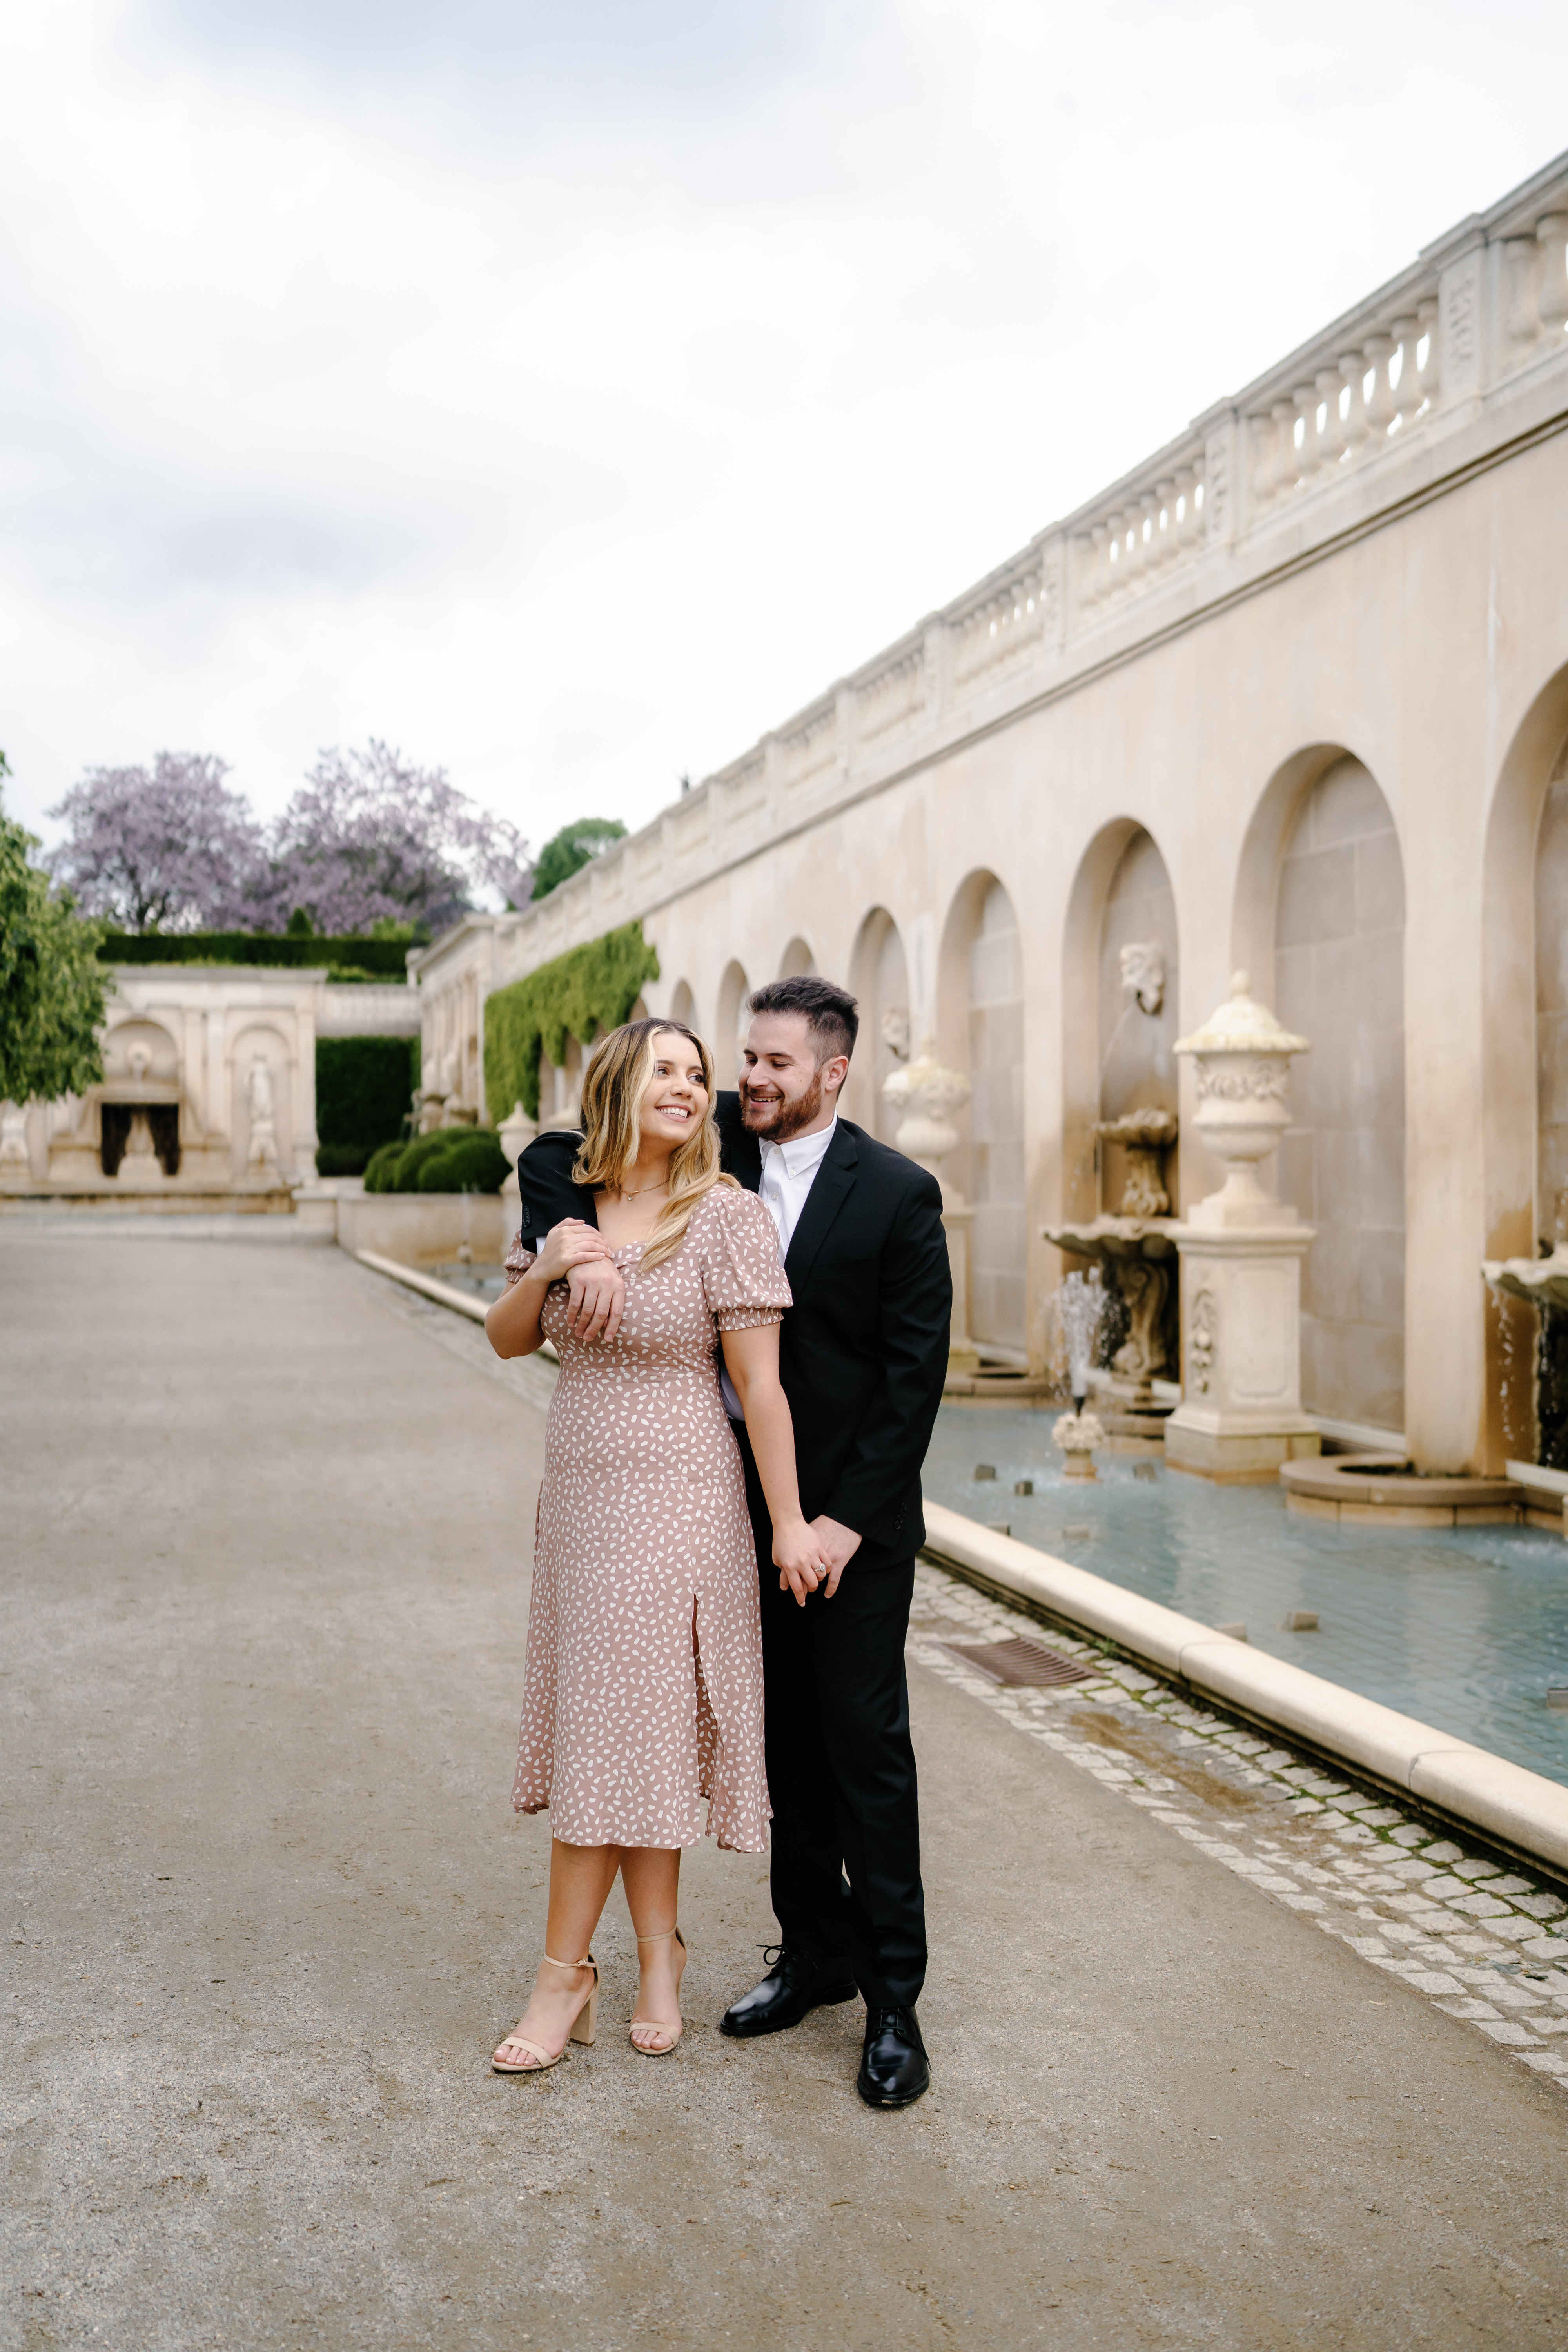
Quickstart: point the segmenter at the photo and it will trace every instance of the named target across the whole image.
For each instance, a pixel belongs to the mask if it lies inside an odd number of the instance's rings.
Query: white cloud
[[[220,751],[263,810],[279,805],[321,743],[384,735],[542,836],[567,814],[649,815],[684,769],[703,773],[1405,262],[1420,245],[1548,160],[1568,50],[1563,11],[1506,3],[1487,18],[1436,0],[1418,17],[1327,0],[1308,19],[1256,2],[887,0],[853,6],[411,5],[133,5],[132,0],[63,0],[0,15],[0,78],[9,96],[0,186],[0,736],[18,773],[9,802],[33,821],[86,763],[135,760],[162,746]]]

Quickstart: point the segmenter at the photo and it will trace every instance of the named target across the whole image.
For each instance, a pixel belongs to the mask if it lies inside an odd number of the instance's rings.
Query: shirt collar
[[[763,1156],[771,1151],[778,1153],[783,1160],[785,1171],[791,1177],[796,1177],[816,1168],[826,1154],[833,1139],[837,1125],[837,1118],[836,1114],[826,1129],[803,1137],[794,1137],[780,1144],[769,1139],[763,1139]]]

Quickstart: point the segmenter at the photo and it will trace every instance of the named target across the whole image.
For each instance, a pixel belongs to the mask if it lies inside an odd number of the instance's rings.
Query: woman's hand
[[[820,1541],[809,1525],[800,1517],[773,1528],[773,1559],[780,1570],[780,1588],[790,1591],[803,1608],[808,1596],[816,1591],[825,1571]]]
[[[562,1221],[548,1232],[534,1269],[547,1285],[566,1277],[573,1268],[593,1259],[607,1256],[609,1253],[598,1228],[574,1217]]]

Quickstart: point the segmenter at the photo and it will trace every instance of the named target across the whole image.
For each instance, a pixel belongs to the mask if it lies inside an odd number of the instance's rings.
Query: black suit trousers
[[[830,1959],[847,1955],[867,2007],[915,2006],[923,1983],[927,1955],[919,1843],[918,1789],[910,1724],[904,1649],[913,1588],[913,1560],[861,1568],[852,1559],[831,1601],[819,1591],[800,1607],[780,1582],[771,1559],[771,1521],[744,1434],[738,1426],[758,1560],[764,1675],[766,1767],[773,1809],[770,1893],[784,1946]]]

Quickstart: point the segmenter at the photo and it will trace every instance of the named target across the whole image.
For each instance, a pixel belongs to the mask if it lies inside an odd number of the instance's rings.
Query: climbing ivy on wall
[[[487,998],[484,1005],[486,1095],[493,1117],[503,1118],[519,1099],[531,1118],[538,1118],[540,1107],[540,1057],[542,1050],[556,1066],[564,1061],[568,1035],[586,1045],[600,1033],[625,1023],[645,983],[660,976],[657,950],[644,940],[640,921],[635,921],[563,954]]]

